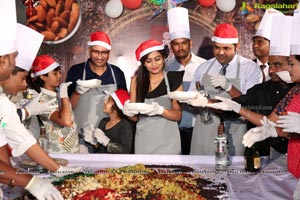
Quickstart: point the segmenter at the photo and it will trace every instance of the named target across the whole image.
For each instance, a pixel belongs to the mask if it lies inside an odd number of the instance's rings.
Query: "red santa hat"
[[[152,52],[155,51],[162,50],[164,49],[164,45],[160,42],[156,40],[151,39],[146,41],[145,41],[139,45],[135,52],[137,61],[138,60],[139,62],[141,58],[147,54]]]
[[[54,59],[47,55],[39,55],[41,56],[37,56],[34,61],[32,67],[33,77],[36,77],[40,75],[46,74],[51,71],[60,66]]]
[[[111,43],[109,38],[107,34],[103,32],[99,31],[97,31],[93,33],[90,36],[90,40],[87,44],[90,46],[98,45],[103,47],[109,50],[111,50]]]
[[[210,39],[214,42],[220,43],[223,44],[234,44],[238,43],[238,33],[237,29],[233,26],[229,24],[228,24],[225,23],[217,25],[217,26],[214,32],[214,36]]]
[[[130,99],[129,96],[128,92],[126,90],[122,89],[118,89],[118,90],[111,94],[111,96],[114,100],[116,103],[119,109],[120,108],[122,111],[123,109],[123,107],[126,101]]]

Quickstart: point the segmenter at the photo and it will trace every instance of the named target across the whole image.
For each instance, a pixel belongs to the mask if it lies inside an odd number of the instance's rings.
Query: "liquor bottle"
[[[246,147],[245,150],[245,170],[252,172],[256,172],[260,170],[261,166],[260,157],[259,153],[255,148],[254,146],[250,147]]]
[[[205,108],[200,107],[198,108],[200,116],[202,122],[206,124],[212,123],[212,119],[210,115],[210,113],[208,109],[209,108],[203,107]],[[198,80],[195,84],[195,86],[198,92],[203,96],[208,98],[209,97],[207,92],[205,91],[203,86],[201,85],[199,81]]]
[[[24,102],[22,106],[23,106],[28,103],[32,100],[32,95],[27,91],[29,90],[25,90],[24,92],[23,90],[23,98]],[[28,118],[24,120],[23,123],[26,128],[29,129],[31,122],[31,118]]]
[[[218,126],[218,132],[217,136],[214,141],[215,149],[215,169],[218,171],[226,171],[229,165],[230,165],[230,161],[229,150],[228,141],[227,137],[224,132],[224,124],[223,120],[221,120],[219,125]]]
[[[40,128],[40,135],[37,140],[38,142],[45,152],[48,152],[49,144],[49,140],[46,136],[46,130],[44,126],[42,125]]]

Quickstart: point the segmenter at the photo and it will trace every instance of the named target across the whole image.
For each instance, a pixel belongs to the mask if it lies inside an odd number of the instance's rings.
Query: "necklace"
[[[111,124],[115,124],[117,123],[122,119],[116,119],[118,120],[111,120],[107,121]]]

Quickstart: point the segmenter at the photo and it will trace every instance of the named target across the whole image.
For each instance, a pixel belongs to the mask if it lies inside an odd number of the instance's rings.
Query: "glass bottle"
[[[229,150],[228,141],[227,137],[224,132],[224,123],[222,120],[218,126],[217,136],[214,141],[215,149],[215,169],[218,171],[226,171],[229,165],[230,165],[230,161]]]
[[[33,95],[29,94],[28,90],[24,91],[23,93],[24,103],[25,101],[24,105],[31,101],[32,100],[32,96]],[[31,118],[28,118],[24,120],[23,123],[26,128],[29,129],[31,122]]]
[[[245,170],[252,172],[256,172],[260,170],[261,166],[260,156],[258,151],[256,150],[254,146],[250,147],[246,147],[245,150]]]
[[[40,145],[45,152],[48,152],[49,144],[49,140],[46,136],[46,130],[44,126],[42,125],[40,128],[40,135],[37,140]]]
[[[201,107],[200,107],[198,108],[201,120],[203,123],[208,124],[212,123],[212,119],[210,115],[210,113],[208,109],[209,108],[203,107],[205,108]],[[195,86],[198,92],[203,96],[208,98],[209,97],[208,93],[204,90],[204,88],[200,83],[198,80],[195,84]]]

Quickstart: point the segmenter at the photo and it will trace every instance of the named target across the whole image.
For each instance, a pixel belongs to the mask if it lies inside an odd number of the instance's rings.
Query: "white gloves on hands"
[[[97,128],[97,129],[94,130],[94,135],[98,142],[104,146],[107,146],[110,140],[105,134],[102,130]]]
[[[239,114],[241,107],[241,105],[234,101],[233,101],[230,99],[218,96],[214,96],[216,97],[214,98],[223,102],[214,103],[210,104],[207,104],[207,108],[208,107],[216,109],[219,109],[225,111],[233,111]]]
[[[40,102],[40,99],[42,95],[42,93],[41,93],[31,101],[25,106],[25,108],[30,116],[34,115],[38,115],[46,113],[58,107],[58,105],[52,105],[56,100],[55,98],[47,102]]]
[[[72,84],[72,82],[64,82],[66,83],[61,83],[59,87],[59,97],[62,98],[68,98],[68,86]]]
[[[224,75],[223,75],[217,74],[219,75],[212,76],[210,82],[211,80],[211,85],[215,87],[220,87],[226,91],[229,92],[227,91],[231,90],[232,86],[232,84],[228,81]]]
[[[70,167],[60,166],[58,170],[52,173],[54,176],[58,177],[62,177],[66,175],[78,172],[83,168],[79,167]]]
[[[40,178],[34,175],[25,188],[27,190],[38,199],[41,200],[63,200],[63,198],[59,191],[51,184],[48,180]]]
[[[96,145],[97,143],[97,142],[96,138],[95,138],[93,133],[95,129],[94,128],[92,124],[89,124],[91,125],[84,128],[83,129],[83,136],[85,141],[93,145]]]
[[[90,90],[90,89],[98,87],[101,85],[101,80],[97,79],[92,79],[90,80],[77,80],[76,83],[77,83],[76,88],[77,93],[82,94],[80,95],[84,94]]]
[[[153,102],[152,104],[153,106],[151,109],[142,111],[139,113],[144,114],[150,116],[158,115],[162,115],[164,111],[164,107],[160,106],[157,102]]]
[[[269,137],[277,137],[278,135],[276,130],[275,127],[276,124],[268,119],[265,115],[261,121],[260,119],[260,123],[263,125],[261,126],[250,129],[243,137],[243,139],[242,143],[243,143],[245,147],[250,147],[256,142],[261,141]]]
[[[139,112],[131,108],[130,104],[130,100],[127,100],[124,105],[123,107],[123,111],[124,115],[131,117],[133,117],[133,116],[138,114]]]
[[[208,101],[207,97],[205,97],[199,93],[197,93],[195,98],[191,99],[190,98],[187,102],[186,100],[186,103],[196,107],[206,107],[208,103]]]
[[[298,133],[300,133],[300,114],[298,113],[292,112],[288,112],[288,114],[286,115],[279,116],[279,120],[277,122],[277,127],[282,127],[284,132],[288,132],[293,133],[293,132]]]

